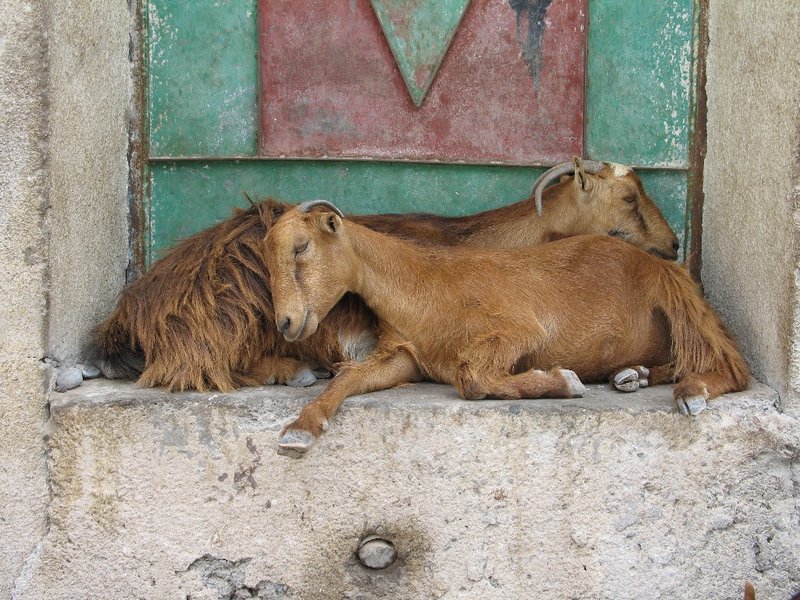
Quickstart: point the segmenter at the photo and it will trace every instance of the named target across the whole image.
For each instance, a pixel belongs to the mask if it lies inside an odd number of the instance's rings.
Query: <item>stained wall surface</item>
[[[45,387],[47,376],[42,359],[46,356],[47,288],[48,269],[46,135],[46,48],[40,2],[10,0],[0,4],[0,461],[0,597],[9,597],[15,579],[46,531],[48,492],[43,427],[47,417]]]
[[[51,259],[51,279],[48,326],[50,356],[64,363],[73,362],[79,358],[92,327],[104,317],[124,282],[128,258],[128,129],[131,117],[133,85],[130,67],[130,49],[133,21],[127,1],[81,3],[59,1],[47,3],[49,80],[48,96],[49,108],[49,212]]]
[[[800,37],[800,4],[793,2],[744,0],[740,2],[712,2],[709,14],[708,86],[708,149],[705,167],[702,272],[706,293],[738,336],[756,377],[781,390],[785,409],[800,415],[797,392],[800,381],[800,362],[798,358],[797,231],[797,203],[800,187]]]
[[[79,3],[66,1],[9,0],[0,4],[0,534],[0,596],[7,597],[30,575],[29,565],[35,560],[48,525],[49,483],[45,442],[54,365],[76,361],[89,331],[109,307],[124,281],[127,262],[127,159],[131,80],[129,48],[133,20],[127,2]]]
[[[740,598],[745,577],[753,581],[762,598],[788,598],[800,581],[800,534],[796,456],[800,448],[798,421],[775,411],[775,391],[763,386],[713,402],[701,418],[689,419],[675,410],[669,386],[658,386],[627,395],[593,384],[585,398],[572,400],[462,401],[451,386],[418,384],[349,399],[307,457],[297,460],[276,454],[277,432],[324,384],[304,389],[270,386],[225,394],[171,394],[99,380],[62,395],[53,404],[51,528],[21,596],[27,599],[82,598],[131,598],[408,599],[609,598],[614,600]],[[396,545],[398,561],[385,570],[367,570],[355,557],[360,539],[378,534]]]

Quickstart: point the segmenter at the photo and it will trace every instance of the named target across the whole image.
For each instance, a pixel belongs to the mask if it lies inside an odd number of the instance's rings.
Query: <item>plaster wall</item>
[[[90,328],[109,308],[124,281],[127,258],[127,138],[131,91],[129,47],[133,19],[126,1],[98,2],[8,0],[0,3],[0,533],[0,597],[9,597],[26,577],[48,526],[47,507],[49,492],[44,438],[52,373],[49,364],[75,361]]]
[[[46,172],[46,47],[40,1],[5,0],[0,6],[0,596],[9,598],[14,580],[46,531],[48,492],[43,427],[47,415],[45,389],[48,374],[42,360],[46,355],[47,293],[48,261]]]
[[[798,355],[797,232],[796,206],[800,181],[800,42],[800,3],[781,0],[742,0],[735,2],[711,1],[709,13],[707,158],[705,164],[702,271],[706,294],[738,337],[755,376],[781,392],[784,410],[800,415],[800,362]]]
[[[106,316],[124,282],[128,258],[128,132],[133,88],[131,76],[130,45],[133,28],[133,16],[126,1],[80,2],[59,0],[47,3],[49,79],[50,160],[49,187],[51,238],[51,281],[49,315],[49,355],[63,364],[78,360],[91,328]]]

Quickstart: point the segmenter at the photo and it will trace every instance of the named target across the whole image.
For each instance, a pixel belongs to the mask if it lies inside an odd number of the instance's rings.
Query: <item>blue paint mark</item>
[[[542,40],[545,28],[545,19],[547,11],[553,0],[509,0],[509,4],[516,14],[516,21],[517,35],[522,54],[534,83],[534,86],[538,91],[542,66],[541,49]]]

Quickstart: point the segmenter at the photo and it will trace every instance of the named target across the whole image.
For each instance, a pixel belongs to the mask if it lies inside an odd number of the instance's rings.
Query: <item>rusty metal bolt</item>
[[[375,535],[364,537],[360,542],[358,548],[357,555],[361,563],[365,566],[371,569],[384,569],[392,565],[395,561],[397,557],[397,552],[392,542]]]

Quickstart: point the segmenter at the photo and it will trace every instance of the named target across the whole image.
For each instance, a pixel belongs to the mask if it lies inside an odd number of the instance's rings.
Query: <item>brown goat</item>
[[[695,414],[704,408],[706,399],[747,387],[749,371],[735,343],[684,268],[652,256],[618,240],[603,236],[579,236],[527,248],[498,250],[452,247],[428,247],[373,231],[347,219],[330,203],[316,200],[286,212],[267,233],[266,252],[277,327],[288,341],[306,340],[345,294],[357,293],[378,316],[380,336],[376,350],[364,362],[349,364],[282,434],[278,445],[283,453],[299,456],[321,434],[345,397],[424,379],[455,385],[463,399],[576,397],[586,392],[580,380],[599,381],[632,364],[649,367],[648,384],[678,381],[673,394],[682,412]]]
[[[331,314],[313,339],[288,346],[275,330],[268,277],[261,242],[274,221],[288,206],[267,200],[179,243],[137,280],[124,289],[113,313],[98,327],[89,354],[106,377],[138,379],[140,386],[165,386],[172,390],[230,390],[244,386],[276,382],[305,386],[317,380],[311,368],[331,370],[342,361],[363,358],[375,343],[375,318],[357,297],[347,296]],[[451,218],[419,214],[361,216],[352,218],[367,227],[433,244],[496,247],[526,246],[582,233],[601,233],[621,238],[649,252],[672,260],[677,257],[678,240],[632,170],[619,165],[577,160],[552,168],[537,181],[532,199],[471,216]],[[545,190],[549,182],[574,170],[575,176]],[[544,209],[540,217],[534,214],[543,189]]]

